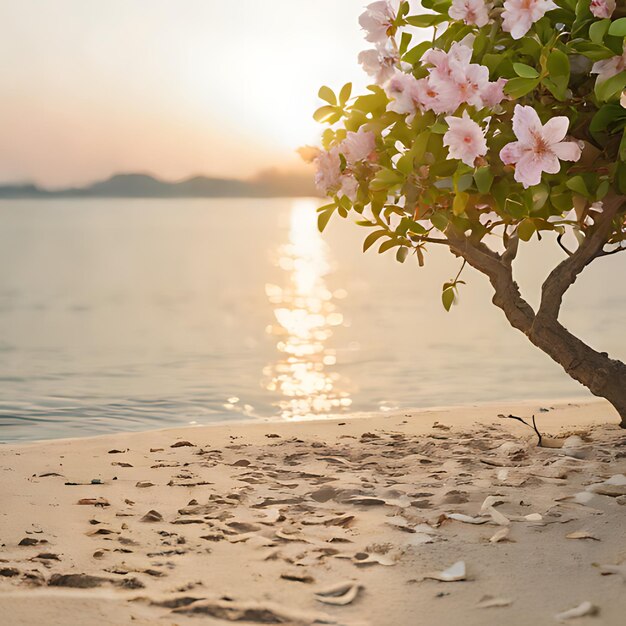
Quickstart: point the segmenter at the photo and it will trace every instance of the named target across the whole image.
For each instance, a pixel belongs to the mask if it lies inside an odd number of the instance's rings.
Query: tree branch
[[[540,306],[537,312],[537,318],[557,320],[561,305],[563,296],[567,290],[575,281],[577,277],[592,260],[602,253],[602,249],[610,236],[613,219],[616,215],[626,200],[625,196],[615,196],[605,199],[602,210],[594,229],[587,235],[576,251],[556,266],[549,274],[542,286],[542,296]]]
[[[607,250],[602,250],[595,256],[600,257],[607,256],[621,252],[626,251],[626,246],[622,247],[618,247],[612,250],[606,251]]]
[[[453,253],[465,259],[467,263],[488,277],[494,289],[493,303],[503,311],[512,326],[527,334],[532,325],[535,315],[533,309],[521,296],[518,285],[513,279],[511,265],[517,251],[518,240],[516,236],[512,237],[507,244],[507,248],[502,256],[481,242],[473,242],[467,237],[449,227],[445,233]]]

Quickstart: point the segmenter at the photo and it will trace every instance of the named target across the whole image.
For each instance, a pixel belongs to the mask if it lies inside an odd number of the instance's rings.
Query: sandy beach
[[[0,622],[7,625],[220,624],[228,623],[331,624],[384,626],[505,624],[515,626],[567,623],[613,626],[623,625],[626,612],[626,432],[617,427],[618,417],[608,403],[594,402],[529,403],[379,414],[356,419],[220,425],[0,446]],[[558,441],[544,440],[550,447],[538,447],[534,431],[501,415],[536,416],[539,429]]]

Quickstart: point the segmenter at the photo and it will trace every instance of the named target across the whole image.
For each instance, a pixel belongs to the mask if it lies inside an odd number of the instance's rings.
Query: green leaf
[[[504,92],[515,99],[522,97],[535,89],[539,83],[539,78],[523,78],[519,77],[508,80],[504,88]]]
[[[479,167],[474,174],[474,180],[477,188],[479,192],[483,194],[487,194],[491,188],[494,178],[494,176],[488,166]]]
[[[547,59],[547,68],[549,73],[549,77],[560,89],[565,90],[568,86],[570,75],[570,64],[568,55],[558,49],[553,49]]]
[[[326,105],[319,108],[314,112],[313,117],[315,121],[323,123],[326,122],[330,122],[331,119],[337,115],[337,111],[335,106]]]
[[[431,222],[434,227],[443,233],[446,229],[448,225],[449,221],[445,214],[441,213],[434,213],[431,217]]]
[[[373,179],[370,184],[370,189],[377,191],[387,190],[392,187],[404,181],[404,177],[399,172],[386,168],[381,168]]]
[[[619,18],[611,23],[608,29],[608,34],[613,36],[622,37],[626,37],[626,18]]]
[[[399,48],[399,53],[402,57],[406,52],[411,41],[412,37],[412,33],[404,31],[401,36],[401,40]],[[403,6],[408,6],[407,4]]]
[[[385,230],[377,230],[379,231],[374,231],[368,235],[364,241],[363,246],[363,252],[365,252],[380,238],[389,232]]]
[[[437,121],[430,127],[430,131],[433,133],[438,134],[445,134],[448,130],[448,126],[444,123],[445,122]]]
[[[341,105],[345,105],[349,99],[351,94],[352,88],[352,84],[353,83],[349,82],[344,85],[340,91],[339,97],[339,101]]]
[[[455,196],[453,202],[453,212],[455,216],[459,216],[463,214],[467,205],[469,198],[469,194],[466,192],[458,192]]]
[[[332,208],[323,211],[318,214],[318,231],[323,232],[327,225],[336,207],[333,204]]]
[[[337,101],[336,97],[334,93],[330,88],[326,86],[321,86],[318,92],[318,97],[332,105],[336,105]]]
[[[522,221],[519,225],[517,231],[519,238],[523,241],[529,241],[536,229],[533,221],[527,218]]]
[[[409,251],[407,247],[403,246],[401,246],[397,251],[396,256],[396,260],[401,263],[404,263],[407,257]]]
[[[618,74],[602,82],[597,81],[594,90],[597,98],[601,101],[605,101],[609,100],[617,94],[619,94],[626,86],[626,71],[623,71]]]
[[[596,201],[602,200],[607,194],[610,189],[610,183],[607,179],[600,182],[597,188],[595,196]],[[624,142],[622,138],[622,143]]]
[[[415,46],[406,52],[402,58],[402,60],[410,64],[415,64],[419,62],[422,56],[432,45],[430,41],[424,41]]]
[[[410,25],[416,27],[424,28],[436,25],[448,20],[449,19],[447,15],[434,15],[422,14],[424,15],[409,16],[404,19]]]
[[[397,162],[396,167],[401,173],[407,176],[413,171],[413,157],[411,153],[407,153],[401,157]]]
[[[513,67],[515,72],[519,77],[526,78],[538,78],[539,74],[536,69],[530,66],[523,63],[513,63]]]
[[[607,33],[611,24],[611,19],[603,19],[593,23],[589,28],[589,37],[591,41],[597,44],[602,44],[605,36]]]
[[[571,190],[587,198],[591,198],[591,195],[582,176],[578,175],[573,177],[566,181],[566,186]]]
[[[616,54],[609,48],[603,45],[584,40],[569,42],[569,47],[576,52],[594,61],[610,58]]]
[[[401,245],[401,241],[399,241],[394,239],[390,239],[382,243],[378,250],[378,253],[381,254],[390,249],[394,247],[399,246]]]
[[[444,307],[446,311],[449,311],[451,307],[455,300],[455,293],[453,285],[449,283],[445,283],[443,287],[442,294],[442,302]]]
[[[619,157],[621,161],[626,161],[626,130],[625,130],[622,136],[622,138],[620,142],[619,151]]]

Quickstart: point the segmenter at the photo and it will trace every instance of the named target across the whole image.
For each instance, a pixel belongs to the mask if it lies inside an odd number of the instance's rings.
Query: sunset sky
[[[0,127],[0,182],[33,181],[51,187],[85,183],[121,171],[147,171],[171,180],[194,174],[246,177],[265,167],[299,167],[294,148],[315,141],[319,128],[310,116],[318,104],[317,89],[323,82],[336,88],[351,79],[361,89],[367,81],[355,58],[367,46],[357,21],[366,0],[105,0],[21,0],[0,4],[2,31],[2,123]]]

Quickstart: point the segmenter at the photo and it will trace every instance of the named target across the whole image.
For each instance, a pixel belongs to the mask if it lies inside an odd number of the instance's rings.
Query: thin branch
[[[605,256],[607,256],[621,252],[626,251],[626,246],[622,247],[618,247],[614,249],[609,251],[601,250],[599,252],[596,256],[597,258]]]
[[[511,263],[517,248],[516,239],[508,242],[508,255],[506,259],[483,243],[479,241],[472,241],[463,234],[449,227],[445,233],[450,245],[451,251],[457,256],[464,258],[467,263],[488,277],[494,289],[493,303],[502,309],[512,326],[526,334],[531,327],[535,316],[533,309],[521,296],[518,285],[513,279]]]
[[[564,234],[565,233],[562,233],[557,236],[557,242],[558,244],[561,248],[568,256],[572,256],[574,253],[567,248],[563,243],[562,241]]]
[[[626,200],[626,196],[613,196],[613,197],[605,199],[602,212],[598,217],[594,228],[589,231],[580,245],[574,253],[556,266],[550,273],[542,285],[542,297],[537,317],[557,321],[563,296],[567,290],[575,281],[577,277],[592,260],[598,256],[610,236],[613,220]]]
[[[538,437],[538,442],[537,444],[540,448],[542,445],[543,434],[537,428],[534,413],[532,416],[532,425],[519,416],[515,416],[511,414],[507,415],[499,414],[498,417],[502,419],[513,419],[519,421],[528,427],[533,429]]]

